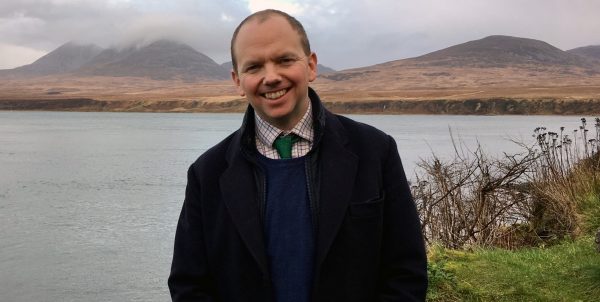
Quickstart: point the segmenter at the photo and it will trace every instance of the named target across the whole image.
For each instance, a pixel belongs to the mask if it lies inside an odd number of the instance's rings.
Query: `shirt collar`
[[[272,125],[261,118],[258,114],[254,113],[255,119],[256,135],[258,140],[266,146],[272,146],[277,137],[282,134],[286,135],[290,133],[294,133],[303,139],[313,143],[314,133],[313,126],[312,107],[311,102],[308,102],[308,106],[307,110],[300,121],[289,131],[282,130]]]

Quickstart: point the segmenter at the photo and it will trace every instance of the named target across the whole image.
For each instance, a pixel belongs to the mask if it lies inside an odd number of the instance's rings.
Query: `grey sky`
[[[270,7],[284,10],[297,17],[305,26],[320,63],[338,69],[370,65],[420,55],[456,44],[497,34],[540,39],[564,50],[582,46],[600,44],[600,1],[596,0],[399,0],[267,0],[263,1],[253,0],[163,0],[1,0],[0,5],[0,68],[11,68],[30,63],[46,53],[69,41],[92,42],[104,47],[148,42],[160,38],[172,38],[189,44],[220,63],[229,60],[229,41],[234,27],[251,12]]]

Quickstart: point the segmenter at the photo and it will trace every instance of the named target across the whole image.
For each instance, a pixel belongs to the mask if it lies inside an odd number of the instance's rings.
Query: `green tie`
[[[275,140],[273,144],[274,148],[278,151],[279,154],[282,159],[290,159],[291,157],[291,152],[293,144],[297,142],[300,138],[298,136],[292,133],[289,134],[284,136],[280,136]]]

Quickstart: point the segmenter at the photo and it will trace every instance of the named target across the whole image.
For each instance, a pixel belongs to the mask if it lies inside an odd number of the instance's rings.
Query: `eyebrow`
[[[299,56],[293,52],[285,52],[281,54],[280,54],[274,57],[278,58],[289,57],[300,58],[300,56]]]
[[[269,59],[278,60],[282,58],[289,57],[300,59],[302,58],[302,57],[293,52],[287,51],[274,55]],[[250,59],[244,62],[241,62],[240,67],[244,68],[244,67],[252,65],[261,64],[263,64],[265,60],[261,59]]]

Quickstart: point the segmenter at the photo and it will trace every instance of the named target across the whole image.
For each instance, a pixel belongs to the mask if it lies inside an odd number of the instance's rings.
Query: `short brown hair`
[[[258,18],[258,22],[262,23],[270,17],[274,15],[278,15],[284,17],[288,22],[293,29],[296,30],[300,37],[300,42],[304,52],[307,56],[311,54],[310,44],[306,33],[301,23],[296,19],[290,15],[282,11],[277,10],[273,9],[267,9],[265,10],[259,11],[252,14],[247,17],[238,25],[233,34],[231,41],[230,49],[233,68],[237,75],[237,62],[235,56],[234,49],[234,45],[241,27],[249,21]]]

